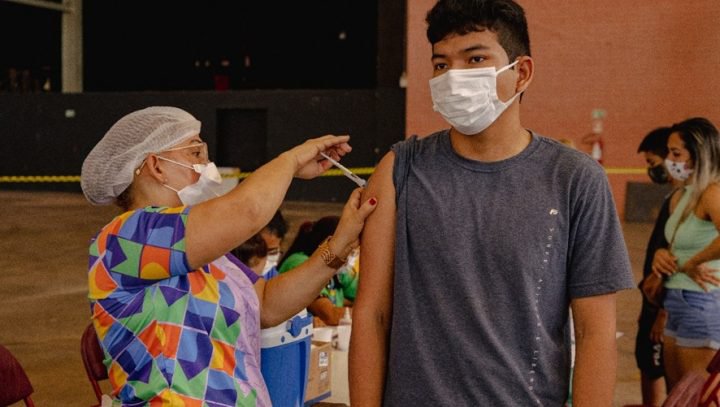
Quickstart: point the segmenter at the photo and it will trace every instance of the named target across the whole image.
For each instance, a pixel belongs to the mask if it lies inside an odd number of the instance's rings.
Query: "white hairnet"
[[[81,187],[87,199],[95,205],[111,204],[132,182],[135,170],[150,153],[157,153],[172,147],[191,137],[200,134],[201,123],[190,114],[180,108],[159,106],[144,109],[130,113],[116,122],[87,156],[81,169]]]

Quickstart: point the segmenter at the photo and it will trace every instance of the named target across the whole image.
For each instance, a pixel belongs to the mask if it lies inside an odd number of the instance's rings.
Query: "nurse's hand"
[[[672,255],[668,249],[663,248],[657,250],[654,255],[652,265],[652,271],[662,276],[669,276],[677,272],[676,258]]]
[[[685,273],[703,289],[707,292],[710,290],[709,284],[717,286],[720,286],[720,280],[714,274],[717,270],[709,267],[705,264],[695,265],[689,261],[680,270]]]
[[[359,237],[367,218],[377,206],[377,198],[371,198],[361,204],[361,194],[364,188],[356,188],[352,193],[345,206],[339,223],[332,237],[328,243],[333,253],[342,258],[346,258],[352,251],[359,246]]]
[[[332,158],[338,160],[352,149],[348,143],[350,137],[346,135],[341,136],[327,135],[318,138],[310,139],[286,152],[282,154],[289,156],[295,162],[296,168],[294,176],[303,179],[311,179],[321,175],[333,165],[319,154],[323,152]]]

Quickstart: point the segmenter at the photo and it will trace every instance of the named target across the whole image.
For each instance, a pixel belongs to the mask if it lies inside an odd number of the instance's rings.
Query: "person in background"
[[[665,278],[665,296],[663,304],[668,316],[664,334],[664,355],[665,371],[669,387],[668,392],[688,373],[695,372],[707,377],[706,368],[720,347],[720,138],[716,127],[706,118],[692,118],[671,126],[668,142],[668,155],[665,162],[669,175],[683,184],[672,194],[670,202],[670,215],[664,227],[665,237],[669,243],[668,249],[656,249],[652,265],[653,272]]]
[[[352,192],[332,237],[317,248],[301,266],[270,281],[261,278],[229,252],[265,227],[281,204],[294,177],[311,179],[325,172],[332,164],[319,154],[323,152],[337,160],[351,150],[348,136],[328,136],[312,139],[285,152],[258,169],[231,191],[221,196],[222,179],[214,163],[209,161],[207,146],[200,136],[201,123],[186,111],[173,107],[156,106],[132,112],[116,122],[86,157],[81,170],[81,187],[87,199],[95,205],[116,204],[123,211],[100,231],[89,247],[89,296],[92,321],[103,350],[114,397],[123,405],[203,405],[270,406],[271,402],[260,369],[260,329],[282,323],[312,301],[356,246],[366,218],[378,202],[373,198],[361,203],[361,189]]]
[[[339,218],[335,216],[326,216],[314,222],[306,222],[301,225],[295,239],[281,262],[279,272],[282,274],[297,267],[309,259],[308,254],[314,252],[320,244],[328,238],[339,222]],[[345,287],[344,283],[349,283],[341,279],[345,274],[337,273],[330,278],[318,297],[308,305],[307,309],[325,325],[338,325],[345,313],[345,307],[352,304],[345,298],[344,291]]]
[[[268,254],[268,250],[266,242],[261,236],[262,235],[258,233],[236,248],[232,250],[232,254],[238,258],[243,263],[249,267],[258,275],[264,277],[263,273],[266,268]]]
[[[573,384],[574,406],[612,406],[616,373],[616,291],[633,287],[630,263],[608,181],[603,169],[589,156],[526,129],[520,122],[521,96],[533,81],[534,67],[524,10],[513,0],[439,0],[427,15],[433,77],[429,83],[433,106],[452,127],[422,138],[412,137],[393,146],[374,172],[364,193],[378,197],[378,207],[366,223],[361,242],[362,277],[354,307],[349,361],[351,406],[561,406],[568,398],[570,369],[569,311],[572,307],[577,347]]]
[[[669,215],[669,195],[664,201],[659,212],[648,243],[643,268],[643,278],[639,284],[643,294],[643,298],[641,310],[638,320],[638,328],[635,347],[635,356],[637,365],[641,373],[641,389],[643,406],[660,406],[665,398],[665,389],[662,345],[664,328],[667,317],[665,310],[660,307],[661,302],[658,298],[657,290],[662,288],[662,279],[652,272],[652,260],[657,249],[669,247],[664,235],[664,227]],[[644,137],[638,148],[638,153],[643,155],[647,165],[647,173],[653,183],[663,185],[669,183],[669,177],[664,162],[668,152],[667,147],[667,141],[670,134],[670,127],[661,127],[653,130]],[[646,291],[653,296],[645,295]]]
[[[265,228],[259,234],[266,243],[267,251],[267,257],[265,267],[262,273],[263,277],[267,280],[279,275],[277,269],[282,252],[282,243],[287,232],[287,223],[279,209]]]

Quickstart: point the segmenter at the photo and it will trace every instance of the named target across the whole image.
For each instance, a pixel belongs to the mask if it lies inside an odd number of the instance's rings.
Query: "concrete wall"
[[[0,139],[3,145],[0,149],[0,175],[79,175],[83,159],[96,143],[116,120],[129,112],[152,105],[168,105],[181,107],[192,113],[203,123],[202,136],[208,143],[212,158],[221,158],[219,165],[236,166],[244,170],[251,170],[289,148],[311,137],[327,134],[350,134],[354,150],[343,162],[349,166],[373,166],[393,143],[403,138],[405,93],[401,88],[382,88],[371,90],[276,90],[213,92],[113,93],[0,95]],[[289,199],[333,201],[345,199],[355,185],[343,177],[333,177],[315,181],[296,181],[288,195]],[[0,183],[1,189],[46,189],[79,191],[79,184],[18,184]],[[251,151],[222,151],[223,146],[256,145]],[[252,121],[253,134],[243,134],[242,130],[245,119]],[[220,122],[232,122],[221,129]],[[71,112],[75,117],[66,117]]]
[[[704,116],[720,126],[720,82],[716,78],[717,68],[720,64],[720,24],[720,3],[716,0],[656,0],[626,1],[622,0],[549,2],[538,0],[519,0],[526,12],[529,24],[532,51],[536,64],[536,78],[523,99],[523,124],[528,128],[551,137],[573,139],[579,148],[588,149],[580,143],[583,136],[591,131],[591,112],[595,107],[607,110],[604,135],[604,166],[621,170],[608,174],[620,213],[625,207],[626,185],[628,181],[647,181],[647,176],[627,174],[626,167],[644,167],[644,161],[635,152],[640,141],[648,131],[661,125],[668,125],[692,116]],[[425,15],[436,0],[408,0],[407,120],[406,135],[428,133],[448,126],[432,109],[427,80],[431,77],[430,48],[425,36]]]

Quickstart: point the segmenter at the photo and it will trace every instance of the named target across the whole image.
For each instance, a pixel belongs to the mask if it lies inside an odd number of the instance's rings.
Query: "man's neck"
[[[519,120],[507,120],[507,118],[501,116],[495,123],[482,132],[474,135],[465,135],[452,128],[450,132],[451,143],[454,151],[463,157],[473,160],[487,162],[492,162],[499,161],[513,157],[523,151],[529,144],[531,140],[531,133],[522,127]]]

